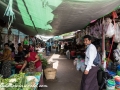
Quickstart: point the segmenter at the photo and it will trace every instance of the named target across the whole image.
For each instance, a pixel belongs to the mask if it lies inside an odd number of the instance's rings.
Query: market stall
[[[10,76],[11,77],[4,79],[4,77],[3,79],[1,75],[0,80],[0,90],[37,90],[37,86],[38,87],[41,75],[41,72],[29,72],[27,73],[14,74]]]
[[[117,12],[114,11],[108,15],[97,20],[95,20],[87,26],[84,30],[79,30],[81,31],[76,32],[76,44],[79,45],[83,45],[83,36],[87,35],[91,35],[93,38],[92,43],[97,47],[99,47],[100,53],[102,58],[101,61],[100,70],[98,72],[98,83],[100,87],[100,90],[107,88],[105,89],[110,90],[116,90],[114,89],[118,90],[120,89],[120,85],[119,81],[120,77],[120,72],[119,74],[120,68],[119,70],[120,65],[119,61],[120,49],[118,48],[120,44],[120,36],[119,38],[120,32],[120,26],[118,18]],[[84,57],[81,56],[81,52],[80,54],[76,56],[77,58],[73,61],[74,65],[76,65],[76,69],[79,70],[84,71],[85,68],[84,63]]]

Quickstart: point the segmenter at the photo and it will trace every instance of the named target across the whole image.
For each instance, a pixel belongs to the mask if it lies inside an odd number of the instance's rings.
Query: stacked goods
[[[118,76],[115,77],[116,89],[120,89],[120,77]]]
[[[117,68],[117,75],[120,76],[120,65],[118,65]]]
[[[111,79],[108,79],[107,82],[107,90],[115,90],[115,80]]]

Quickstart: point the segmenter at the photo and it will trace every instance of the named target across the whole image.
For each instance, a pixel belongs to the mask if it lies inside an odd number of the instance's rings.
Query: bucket
[[[117,71],[118,69],[120,72],[120,65],[118,65],[117,67]]]
[[[111,86],[115,86],[115,80],[113,79],[108,79],[107,82],[107,84]]]
[[[120,82],[116,81],[115,80],[116,85],[120,85]]]
[[[113,79],[108,79],[107,82],[106,90],[115,90],[115,80]]]
[[[120,70],[117,70],[117,75],[120,76]]]
[[[115,77],[115,81],[116,81],[120,82],[120,77],[118,76]]]
[[[115,90],[115,86],[110,86],[112,87],[106,86],[106,90]]]
[[[56,69],[52,68],[46,68],[44,71],[46,79],[55,79],[56,75]]]

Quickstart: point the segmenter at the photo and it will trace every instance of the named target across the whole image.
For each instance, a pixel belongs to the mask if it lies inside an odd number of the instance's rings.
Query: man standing
[[[84,73],[82,77],[81,86],[80,90],[98,90],[98,86],[97,77],[98,66],[95,66],[93,63],[93,62],[97,55],[97,50],[95,46],[91,43],[91,36],[87,35],[85,36],[84,37],[84,44],[85,44],[87,48],[86,47],[85,58],[85,63],[86,67]]]

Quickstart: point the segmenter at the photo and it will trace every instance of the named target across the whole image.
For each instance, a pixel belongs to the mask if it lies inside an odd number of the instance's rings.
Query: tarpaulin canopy
[[[15,18],[16,18],[13,23],[12,26],[25,33],[25,34],[32,35],[40,34],[49,35],[58,35],[69,32],[82,29],[87,25],[93,20],[97,19],[104,16],[108,14],[119,7],[120,3],[120,0],[13,0],[13,11],[15,14]],[[8,4],[9,0],[1,0],[0,3],[0,18],[6,21],[10,20],[9,19],[7,16],[3,17],[5,11]]]

